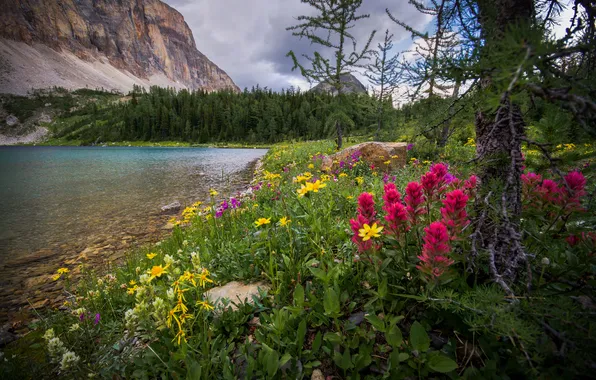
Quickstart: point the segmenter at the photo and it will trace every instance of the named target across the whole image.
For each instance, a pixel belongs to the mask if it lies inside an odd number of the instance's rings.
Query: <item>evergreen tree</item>
[[[326,58],[323,53],[315,51],[313,56],[303,55],[312,67],[308,68],[300,64],[294,52],[290,51],[287,55],[291,57],[294,65],[293,70],[299,68],[303,76],[312,83],[313,81],[329,83],[334,89],[339,99],[339,108],[333,112],[334,116],[333,121],[337,136],[337,148],[341,149],[343,141],[343,121],[348,120],[343,104],[343,83],[341,79],[342,75],[349,73],[362,61],[369,59],[371,54],[369,47],[376,31],[371,32],[367,41],[361,50],[357,49],[356,40],[349,30],[354,28],[356,22],[370,16],[367,14],[357,15],[358,10],[362,4],[362,0],[300,0],[305,4],[310,5],[319,13],[314,16],[301,15],[297,19],[300,24],[286,28],[292,30],[294,36],[305,37],[314,44],[333,53],[333,58]],[[352,48],[350,52],[349,46],[351,41]]]
[[[378,43],[378,50],[374,52],[375,58],[374,63],[370,64],[365,74],[371,84],[377,87],[373,92],[376,97],[378,102],[377,111],[377,127],[374,139],[378,140],[380,132],[383,126],[384,108],[387,100],[392,107],[391,101],[393,93],[398,86],[400,81],[399,60],[399,54],[392,54],[391,51],[393,48],[393,36],[387,29],[386,31],[383,43]]]

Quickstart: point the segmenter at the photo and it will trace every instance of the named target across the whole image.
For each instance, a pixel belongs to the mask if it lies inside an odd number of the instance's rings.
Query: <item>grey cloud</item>
[[[304,87],[305,83],[299,72],[291,72],[292,62],[285,54],[291,49],[298,55],[313,52],[315,47],[310,45],[309,41],[295,37],[285,28],[297,23],[295,17],[312,12],[311,8],[297,0],[163,0],[182,13],[193,32],[198,49],[219,66],[226,71],[241,88],[250,87],[257,84],[277,90],[298,84]],[[395,35],[396,41],[409,39],[409,34],[390,20],[384,12],[387,7],[398,16],[419,28],[428,22],[428,17],[419,13],[405,0],[364,0],[361,13],[370,13],[370,18],[361,21],[353,31],[358,43],[364,43],[369,33],[375,28],[378,32],[373,47],[388,27]]]

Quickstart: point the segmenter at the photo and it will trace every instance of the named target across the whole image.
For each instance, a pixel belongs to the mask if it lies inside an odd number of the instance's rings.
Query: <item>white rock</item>
[[[259,290],[266,291],[270,289],[270,286],[263,282],[259,282],[250,284],[243,284],[237,281],[232,281],[223,286],[218,287],[211,289],[205,293],[210,303],[215,305],[224,299],[228,299],[232,302],[238,303],[247,302],[252,303],[252,298],[259,295]],[[230,304],[231,310],[237,310],[235,306]]]

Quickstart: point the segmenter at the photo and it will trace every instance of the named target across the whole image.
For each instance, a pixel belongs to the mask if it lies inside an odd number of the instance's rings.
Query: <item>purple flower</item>
[[[383,177],[383,181],[385,185],[386,184],[389,182],[389,176],[386,172]]]
[[[288,167],[284,167],[283,170],[283,171],[287,173],[288,171],[289,173],[289,168]]]
[[[406,149],[408,150],[406,151],[409,151],[413,149],[414,145],[415,144],[411,143],[409,144],[408,144]]]
[[[79,317],[80,321],[83,321],[85,318],[85,314],[83,313],[81,313]]]
[[[235,209],[241,206],[241,202],[239,201],[235,198],[231,198],[230,200],[232,209]]]
[[[99,324],[100,320],[100,315],[98,312],[95,316],[94,321],[94,325],[95,325]]]
[[[220,208],[224,211],[228,209],[229,207],[229,205],[227,201],[225,199],[221,204]]]
[[[340,161],[339,166],[340,168],[344,168],[345,164],[345,162],[344,161]]]
[[[224,211],[223,209],[219,208],[216,210],[215,217],[215,218],[219,218],[223,215]]]
[[[457,178],[457,177],[452,174],[448,172],[445,176],[444,179],[445,183],[448,184],[458,179]]]

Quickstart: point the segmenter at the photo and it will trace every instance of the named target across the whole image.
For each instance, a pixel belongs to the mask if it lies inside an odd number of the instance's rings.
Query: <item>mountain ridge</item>
[[[131,89],[133,85],[149,86],[156,85],[211,91],[222,90],[241,91],[227,74],[197,49],[194,37],[182,14],[169,5],[157,0],[64,0],[59,2],[52,0],[0,0],[0,6],[3,10],[0,16],[0,64],[6,68],[0,72],[0,92],[11,93],[23,93],[35,88],[57,86],[73,89],[83,87],[101,87],[123,91]]]

